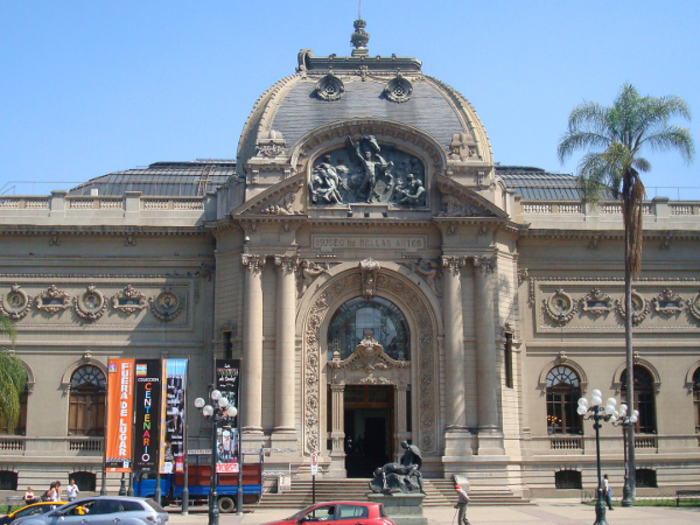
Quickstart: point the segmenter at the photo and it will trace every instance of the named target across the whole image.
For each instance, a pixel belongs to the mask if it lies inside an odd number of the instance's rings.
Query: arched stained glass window
[[[632,407],[639,411],[639,415],[635,430],[638,433],[656,434],[657,430],[656,428],[655,405],[655,397],[653,379],[652,375],[648,369],[640,365],[634,365],[634,400]],[[621,381],[621,390],[622,396],[629,405],[629,400],[627,394],[627,373],[625,369],[622,374]]]
[[[582,419],[576,412],[578,399],[580,398],[580,379],[574,370],[565,366],[556,366],[546,375],[547,429],[549,434],[582,434]]]
[[[335,313],[330,324],[328,334],[328,360],[332,359],[334,351],[339,351],[342,359],[346,358],[351,355],[364,336],[365,330],[372,330],[374,338],[384,347],[384,351],[392,358],[410,360],[410,333],[407,321],[399,308],[389,301],[377,297],[370,299],[358,297],[343,304]]]
[[[98,367],[87,365],[76,369],[71,378],[69,420],[69,433],[73,435],[104,436],[105,399],[105,375]]]

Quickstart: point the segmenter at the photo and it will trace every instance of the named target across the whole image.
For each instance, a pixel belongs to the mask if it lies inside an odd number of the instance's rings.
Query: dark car
[[[6,516],[0,518],[0,525],[7,525],[20,518],[40,515],[48,512],[59,506],[65,504],[66,502],[61,501],[59,502],[39,502],[28,505],[18,509],[10,513]]]
[[[396,525],[387,515],[382,504],[366,502],[339,501],[314,504],[287,518],[267,523],[264,525],[291,525],[309,522],[321,522],[325,524],[341,525]]]
[[[102,496],[80,499],[60,507],[43,515],[26,517],[15,520],[11,525],[113,525],[117,522],[121,525],[167,525],[169,520],[168,515],[155,500],[133,497]]]

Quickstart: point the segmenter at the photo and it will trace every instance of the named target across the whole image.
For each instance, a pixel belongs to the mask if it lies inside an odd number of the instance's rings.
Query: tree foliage
[[[20,411],[20,396],[25,388],[27,377],[27,372],[21,360],[15,356],[13,352],[6,350],[0,350],[0,428],[8,427],[10,430],[14,429],[19,417]],[[0,315],[0,334],[4,334],[8,336],[13,345],[16,333],[15,328],[11,320]]]
[[[655,151],[677,150],[686,161],[692,160],[694,153],[694,143],[689,130],[669,123],[672,117],[690,118],[690,109],[681,98],[674,96],[655,97],[641,96],[633,84],[624,84],[612,105],[607,107],[595,102],[585,101],[573,109],[569,117],[568,130],[562,137],[558,149],[559,158],[563,162],[577,150],[586,151],[578,167],[578,181],[585,200],[594,202],[609,194],[622,200],[623,218],[626,235],[626,266],[636,279],[641,269],[642,241],[642,202],[645,196],[645,189],[639,174],[650,171],[652,165],[639,153],[644,149]]]

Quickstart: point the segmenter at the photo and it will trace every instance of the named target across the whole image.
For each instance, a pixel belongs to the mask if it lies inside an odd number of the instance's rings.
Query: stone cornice
[[[73,236],[84,235],[113,235],[166,236],[194,236],[209,234],[204,226],[181,227],[166,226],[162,227],[150,226],[122,226],[100,225],[91,226],[79,225],[2,225],[0,229],[0,234],[13,235],[69,235]]]

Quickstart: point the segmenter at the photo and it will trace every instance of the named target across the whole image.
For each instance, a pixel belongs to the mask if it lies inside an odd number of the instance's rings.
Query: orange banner
[[[131,472],[132,456],[133,413],[134,359],[109,359],[108,364],[108,396],[107,417],[106,462],[105,466],[107,472]]]

